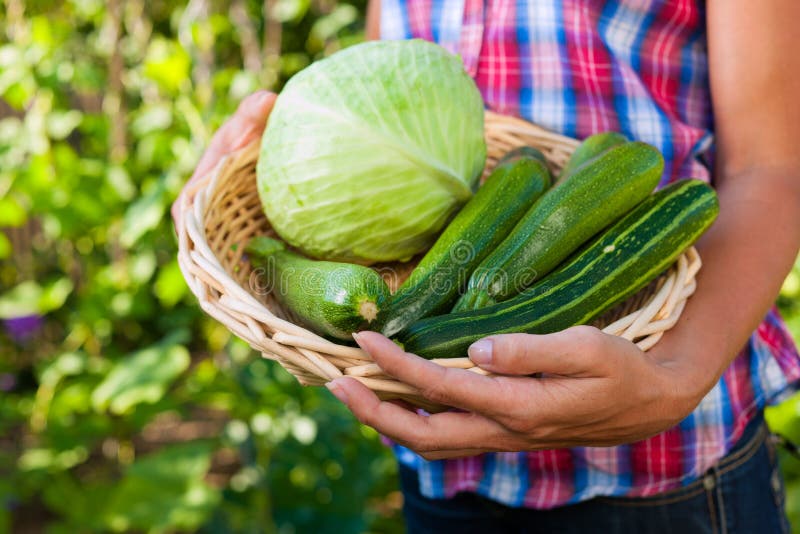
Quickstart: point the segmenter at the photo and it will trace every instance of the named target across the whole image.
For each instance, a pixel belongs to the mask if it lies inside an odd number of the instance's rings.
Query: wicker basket
[[[255,169],[260,143],[254,142],[220,162],[214,170],[191,184],[183,197],[182,220],[179,230],[179,265],[189,286],[198,299],[203,310],[268,358],[276,360],[304,385],[321,385],[334,378],[344,375],[353,376],[373,390],[382,398],[401,398],[434,413],[443,409],[421,397],[416,389],[384,374],[365,352],[356,347],[333,343],[292,322],[292,318],[271,295],[262,293],[248,262],[241,257],[250,237],[263,234],[275,236],[262,210],[256,187]],[[700,259],[694,248],[689,248],[667,273],[596,323],[607,332],[634,341],[644,350],[649,349],[675,324],[688,298],[695,290],[695,275],[700,267]],[[488,148],[487,173],[504,153],[516,146],[529,145],[542,150],[554,171],[561,168],[577,145],[577,141],[550,132],[522,120],[486,112],[485,131]],[[413,269],[413,263],[378,266],[392,289],[396,288]],[[466,357],[433,361],[445,366],[457,367],[485,373]]]

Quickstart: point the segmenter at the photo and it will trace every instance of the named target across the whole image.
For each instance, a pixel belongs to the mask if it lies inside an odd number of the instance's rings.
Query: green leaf
[[[794,270],[789,273],[784,281],[780,290],[780,296],[788,298],[796,298],[800,292],[800,273]]]
[[[42,492],[42,497],[49,507],[67,521],[61,523],[48,525],[47,534],[72,534],[76,532],[99,532],[103,530],[103,525],[98,511],[104,509],[115,486],[112,481],[90,481],[85,478],[81,479],[72,476],[68,473],[64,473],[59,476],[50,476]]]
[[[156,296],[164,307],[171,308],[180,301],[187,292],[188,288],[179,267],[177,260],[172,261],[160,269],[153,288]]]
[[[77,375],[86,371],[88,363],[88,359],[85,353],[77,352],[66,352],[57,356],[44,367],[39,376],[39,380],[42,385],[50,387],[55,387],[64,377]]]
[[[54,42],[53,29],[47,17],[39,15],[31,18],[31,35],[33,42],[38,44],[46,48],[51,48]]]
[[[273,19],[282,22],[296,21],[302,18],[306,13],[310,6],[310,0],[277,0],[273,6],[270,13]]]
[[[26,211],[17,199],[13,197],[8,196],[0,199],[0,227],[18,227],[23,225],[27,220],[27,215]]]
[[[795,443],[800,443],[800,393],[797,393],[778,405],[766,408],[765,413],[765,417],[771,430],[781,435]]]
[[[131,465],[111,498],[104,516],[108,529],[119,532],[134,530],[164,531],[176,529],[194,531],[207,519],[220,497],[219,492],[205,484],[203,478],[209,467],[212,448],[209,443],[191,442],[183,444],[171,446],[153,454],[141,458]]]
[[[72,282],[69,278],[63,277],[43,287],[43,290],[38,303],[39,313],[43,314],[57,309],[61,308],[74,287]]]
[[[157,37],[151,41],[144,64],[144,75],[155,81],[164,89],[172,92],[176,92],[189,81],[190,58],[184,49],[175,41]]]
[[[294,438],[303,445],[307,445],[313,442],[317,435],[317,426],[314,420],[305,416],[300,416],[292,421],[291,427],[291,431]]]
[[[53,139],[60,140],[66,138],[81,122],[83,115],[81,112],[74,110],[66,111],[53,111],[46,116],[46,129],[49,136]]]
[[[253,72],[240,71],[235,73],[232,78],[229,85],[229,93],[232,100],[240,100],[244,98],[261,87],[261,82],[257,74]]]
[[[128,274],[131,280],[137,284],[143,284],[151,278],[156,268],[156,257],[152,250],[146,250],[134,256],[130,257],[127,261]]]
[[[0,99],[6,104],[12,108],[21,111],[27,103],[31,95],[32,90],[26,91],[24,86],[19,82],[10,81],[8,75],[4,75],[0,72]],[[20,144],[26,149],[25,138],[21,138]],[[0,71],[3,69],[0,66]]]
[[[138,137],[142,137],[149,133],[163,130],[167,128],[172,124],[173,114],[171,106],[165,103],[159,103],[143,108],[131,125],[134,134]]]
[[[157,227],[164,215],[166,210],[166,203],[164,195],[163,187],[158,186],[131,204],[125,213],[120,239],[121,244],[127,248],[131,247],[145,234],[149,231]]]
[[[70,449],[59,451],[48,448],[31,448],[26,450],[20,457],[18,463],[19,469],[23,471],[48,470],[66,470],[87,460],[89,455],[87,450],[84,446],[80,445]]]
[[[307,47],[309,51],[317,51],[323,49],[327,41],[335,37],[337,33],[357,20],[358,13],[355,7],[349,4],[338,4],[330,14],[320,17],[313,25],[308,40]]]
[[[19,110],[23,110],[29,103],[35,94],[37,89],[35,80],[27,66],[19,63],[11,65],[7,67],[2,66],[3,61],[0,61],[0,96],[13,108]],[[0,48],[0,57],[2,57],[7,49]]]
[[[126,169],[119,165],[109,165],[106,172],[106,179],[108,183],[120,199],[124,201],[128,201],[132,200],[136,193],[136,189]]]
[[[11,116],[0,119],[0,145],[5,149],[11,148],[2,145],[13,145],[17,142],[22,134],[23,136],[24,128],[23,122],[17,117]]]
[[[281,73],[288,77],[298,72],[310,64],[310,60],[308,54],[304,53],[294,53],[281,56],[280,61]]]
[[[77,15],[87,20],[97,16],[103,11],[105,4],[102,0],[85,0],[75,1],[73,0],[70,4],[75,10]]]
[[[134,353],[120,360],[92,393],[92,405],[98,412],[108,410],[116,414],[124,414],[129,412],[137,405],[143,403],[155,403],[162,399],[167,389],[174,380],[189,367],[190,357],[185,347],[175,344],[159,344]]]
[[[58,309],[62,306],[73,289],[73,285],[69,278],[63,277],[43,286],[34,281],[28,281],[21,283],[0,296],[0,319],[6,319],[35,314],[43,315],[51,311]]]

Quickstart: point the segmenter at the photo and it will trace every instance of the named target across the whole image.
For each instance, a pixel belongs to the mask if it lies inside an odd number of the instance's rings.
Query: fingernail
[[[348,403],[348,399],[346,391],[338,384],[334,381],[329,381],[325,385],[334,396],[343,403],[347,405]]]
[[[493,347],[493,343],[491,339],[481,339],[471,345],[468,349],[469,358],[476,364],[481,365],[490,364],[492,360]]]

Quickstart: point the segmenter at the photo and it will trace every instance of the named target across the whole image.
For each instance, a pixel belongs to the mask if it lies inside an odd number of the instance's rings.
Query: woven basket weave
[[[265,294],[248,261],[242,257],[245,246],[254,235],[276,236],[263,212],[256,187],[255,170],[260,144],[256,141],[221,161],[213,171],[189,185],[182,198],[178,261],[184,277],[203,310],[268,358],[276,360],[304,385],[321,385],[339,376],[348,375],[355,377],[383,398],[400,398],[431,412],[440,411],[445,407],[432,404],[421,396],[416,389],[384,374],[365,352],[356,347],[331,342],[294,323],[291,315],[269,293]],[[595,324],[606,332],[634,341],[643,350],[649,349],[676,323],[688,297],[695,291],[695,276],[701,265],[696,249],[689,247],[670,270],[626,302],[608,313]],[[488,150],[486,173],[491,170],[498,158],[514,147],[525,145],[537,147],[545,154],[553,171],[560,170],[578,144],[576,140],[555,134],[522,120],[487,112],[485,120],[485,133]],[[393,291],[408,276],[414,265],[410,263],[376,266]],[[433,360],[441,365],[486,373],[466,358]]]

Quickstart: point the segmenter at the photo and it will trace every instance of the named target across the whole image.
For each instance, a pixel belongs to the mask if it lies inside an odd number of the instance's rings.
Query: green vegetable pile
[[[682,180],[653,194],[663,173],[664,161],[657,148],[610,131],[591,136],[579,146],[554,185],[543,155],[533,147],[518,147],[503,157],[474,197],[471,189],[485,163],[481,99],[457,59],[436,45],[421,41],[369,43],[348,49],[310,67],[293,79],[279,98],[263,138],[257,181],[265,212],[279,236],[312,259],[287,251],[279,241],[258,237],[247,248],[255,263],[263,266],[274,294],[297,319],[320,335],[347,341],[356,330],[369,328],[397,338],[410,351],[428,358],[461,357],[476,339],[500,332],[548,333],[591,322],[662,274],[715,220],[719,208],[713,188],[698,180]],[[405,283],[392,295],[376,271],[353,263],[407,259],[428,249]]]

